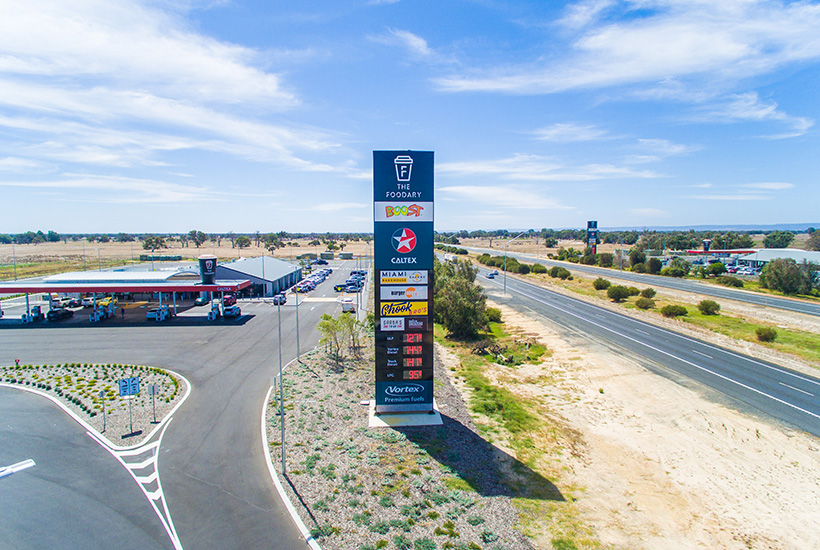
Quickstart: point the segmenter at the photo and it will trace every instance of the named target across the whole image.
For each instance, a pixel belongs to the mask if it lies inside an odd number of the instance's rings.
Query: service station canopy
[[[212,284],[205,284],[195,281],[163,282],[126,282],[118,283],[110,282],[88,283],[52,282],[54,283],[38,282],[0,283],[0,294],[26,294],[53,293],[76,294],[101,293],[132,293],[155,292],[165,293],[182,292],[237,292],[250,286],[252,281],[246,280],[225,280],[223,281],[216,281]]]

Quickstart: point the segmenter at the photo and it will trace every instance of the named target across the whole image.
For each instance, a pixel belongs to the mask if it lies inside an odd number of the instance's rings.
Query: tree
[[[626,299],[630,296],[630,291],[627,287],[620,285],[610,286],[607,290],[607,296],[611,299],[616,302],[621,302]]]
[[[46,240],[49,242],[59,242],[61,239],[60,235],[54,231],[50,230],[49,230],[46,236]]]
[[[136,239],[131,235],[126,233],[118,233],[116,237],[115,236],[115,241],[120,242],[132,242]]]
[[[760,286],[788,294],[807,294],[811,292],[812,286],[812,273],[814,270],[813,264],[806,264],[801,268],[794,259],[788,258],[778,258],[767,263],[764,267],[759,277]]]
[[[544,239],[544,246],[547,248],[555,248],[558,244],[558,240],[552,237],[549,237]]]
[[[630,265],[634,266],[635,265],[641,263],[641,264],[645,263],[646,259],[646,255],[643,250],[637,247],[633,247],[629,253]]]
[[[663,268],[663,264],[658,258],[652,257],[646,262],[646,266],[647,270],[650,274],[656,274],[660,273],[661,269]]]
[[[816,231],[811,232],[805,246],[807,250],[814,251],[820,251],[820,231],[814,230]]]
[[[204,232],[196,230],[191,230],[188,234],[188,239],[194,243],[197,248],[200,248],[203,243],[207,240],[207,236]]]
[[[235,238],[234,243],[235,247],[237,247],[241,249],[249,247],[252,243],[250,238],[245,235],[241,235]]]
[[[765,236],[764,241],[764,246],[767,248],[786,248],[791,244],[794,239],[794,233],[787,231],[775,231]]]
[[[700,312],[704,315],[717,315],[722,307],[718,303],[712,300],[701,300],[697,305]]]
[[[442,323],[447,331],[455,338],[466,339],[471,339],[476,337],[479,331],[485,328],[487,324],[486,309],[486,299],[480,286],[475,283],[477,269],[473,267],[466,261],[446,262],[442,263],[435,260],[435,296],[434,300],[435,308],[434,314],[436,321]]]
[[[99,236],[98,241],[101,243],[106,243],[110,242],[110,238],[107,234],[103,234]]]
[[[143,240],[143,249],[149,250],[153,253],[155,250],[163,248],[168,248],[164,238],[160,236],[152,235],[147,235]]]

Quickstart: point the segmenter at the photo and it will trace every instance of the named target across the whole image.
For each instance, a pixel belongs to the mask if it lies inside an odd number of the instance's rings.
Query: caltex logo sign
[[[397,230],[393,233],[391,241],[394,249],[398,252],[404,254],[411,252],[415,248],[417,241],[415,233],[411,230],[407,228],[402,228]]]

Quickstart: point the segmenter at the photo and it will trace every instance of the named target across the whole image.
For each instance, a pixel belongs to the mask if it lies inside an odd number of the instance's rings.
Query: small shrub
[[[636,273],[647,273],[647,268],[645,264],[643,263],[637,263],[632,266],[631,271],[632,271]]]
[[[525,264],[520,264],[518,267],[518,273],[524,275],[528,274],[531,270],[530,266],[529,266]]]
[[[665,317],[672,318],[680,316],[684,316],[688,314],[688,310],[683,306],[670,304],[665,306],[661,309],[661,314]]]
[[[720,305],[716,302],[712,300],[702,300],[697,306],[700,312],[705,315],[717,315],[720,310]]]
[[[489,322],[495,322],[499,323],[502,322],[502,313],[500,309],[496,308],[488,307],[485,311]]]
[[[640,289],[637,289],[639,288],[632,286],[634,287],[628,287],[629,292],[630,296],[636,296],[640,294]]]
[[[627,287],[619,285],[615,285],[609,287],[607,291],[607,296],[611,299],[616,302],[620,302],[628,298],[630,295],[629,289]]]
[[[736,277],[730,276],[720,276],[715,280],[720,284],[737,288],[741,288],[744,286],[744,282],[740,279]]]
[[[484,530],[480,535],[481,540],[486,543],[490,543],[495,541],[500,537],[494,533],[490,531],[486,530]]]
[[[593,286],[595,290],[607,290],[611,286],[611,282],[608,280],[600,277],[593,281]]]
[[[777,336],[777,332],[774,328],[770,327],[758,327],[755,332],[757,337],[759,341],[764,342],[773,342]]]
[[[686,273],[682,268],[676,267],[669,267],[662,269],[660,273],[662,276],[666,276],[680,278],[685,277]]]
[[[404,534],[394,535],[393,540],[394,544],[398,550],[411,550],[412,544],[408,538]]]
[[[390,529],[389,523],[380,520],[372,524],[369,528],[370,531],[380,534],[387,534]]]
[[[635,305],[638,309],[647,310],[653,308],[655,305],[654,301],[650,298],[642,297],[635,301]]]
[[[534,264],[531,268],[531,272],[537,274],[543,274],[548,272],[547,268],[544,265],[540,264]]]
[[[415,540],[413,546],[414,550],[436,550],[437,547],[435,542],[430,539],[425,537]]]
[[[656,291],[652,288],[647,288],[642,290],[640,294],[642,297],[651,299],[655,297],[656,293]]]

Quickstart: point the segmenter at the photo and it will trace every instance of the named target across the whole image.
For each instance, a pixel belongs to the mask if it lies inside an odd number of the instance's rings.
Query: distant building
[[[737,262],[741,265],[745,265],[755,267],[761,267],[772,260],[780,258],[789,258],[795,260],[798,264],[802,264],[803,262],[812,263],[820,265],[820,252],[802,250],[788,248],[784,249],[759,249],[754,252],[739,257]]]
[[[250,280],[252,285],[244,291],[249,295],[256,296],[273,296],[295,285],[302,277],[302,268],[289,262],[267,256],[251,258],[243,258],[227,264],[221,263],[217,264],[216,278],[238,278]]]

